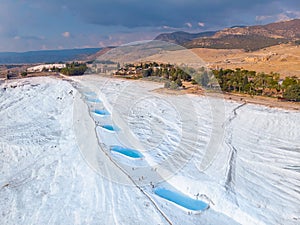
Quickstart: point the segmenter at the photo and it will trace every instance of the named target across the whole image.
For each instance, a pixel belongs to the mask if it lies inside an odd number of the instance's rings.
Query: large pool
[[[144,157],[143,154],[136,150],[128,148],[125,148],[121,146],[112,146],[110,147],[111,151],[114,151],[127,156],[133,158],[142,158]]]
[[[156,188],[155,190],[154,188],[154,193],[159,196],[163,198],[181,206],[187,209],[197,211],[202,211],[208,208],[209,206],[208,204],[200,200],[197,200],[183,194],[179,192],[172,191],[164,188]]]
[[[110,113],[106,110],[100,110],[96,109],[95,111],[94,109],[94,113],[98,115],[105,116],[110,115]]]
[[[112,131],[117,131],[120,129],[118,127],[111,125],[102,125],[101,127],[107,130]]]

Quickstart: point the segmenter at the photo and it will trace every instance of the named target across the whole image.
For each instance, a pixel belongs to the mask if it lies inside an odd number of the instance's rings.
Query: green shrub
[[[170,84],[170,89],[171,89],[175,90],[179,88],[178,84],[176,82],[172,81]]]
[[[191,84],[195,85],[198,84],[193,78],[191,81]]]
[[[170,88],[171,85],[169,81],[167,81],[166,83],[165,81],[164,88]]]
[[[23,77],[27,76],[27,72],[22,72],[21,75]]]
[[[283,97],[288,100],[295,101],[300,101],[300,84],[296,84],[289,86],[283,94]]]

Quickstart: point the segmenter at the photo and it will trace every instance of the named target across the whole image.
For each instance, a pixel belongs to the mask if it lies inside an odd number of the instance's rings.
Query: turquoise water
[[[99,103],[102,101],[96,98],[86,98],[86,99],[88,102]]]
[[[107,130],[112,131],[118,131],[119,130],[116,126],[108,125],[102,125],[101,127]]]
[[[104,115],[102,116],[110,115],[110,113],[106,110],[96,110],[98,109],[94,110],[94,113],[98,115]]]
[[[173,191],[163,188],[156,188],[154,191],[155,194],[174,203],[179,205],[187,209],[192,210],[198,211],[202,211],[208,208],[209,205],[206,203],[200,200],[196,200],[190,197],[178,192]]]
[[[96,97],[98,95],[94,92],[84,92],[85,95],[90,96]]]
[[[136,150],[128,148],[126,148],[119,146],[111,146],[111,151],[114,151],[127,156],[133,158],[143,158],[143,154]]]

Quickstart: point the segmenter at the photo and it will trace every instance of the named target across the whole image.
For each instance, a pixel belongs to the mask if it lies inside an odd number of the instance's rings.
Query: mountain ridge
[[[264,25],[256,25],[252,26],[240,27],[226,28],[217,32],[216,33],[213,37],[217,37],[216,38],[224,36],[231,34],[234,35],[239,35],[237,34],[244,35],[253,34],[260,35],[272,38],[285,38],[287,39],[300,38],[300,19],[295,19],[293,20],[281,21],[279,22],[271,23]]]
[[[292,20],[284,21],[266,24],[267,25],[241,26],[235,26],[206,34],[206,32],[198,33],[196,34],[184,32],[180,32],[166,33],[158,35],[154,40],[160,40],[167,41],[172,43],[179,44],[187,48],[201,48],[224,49],[243,49],[247,51],[253,51],[272,46],[276,45],[295,41],[300,40],[300,19],[294,19]]]
[[[217,32],[215,31],[209,31],[197,33],[190,33],[182,31],[175,31],[177,32],[167,33],[163,33],[158,35],[154,40],[163,41],[181,45],[196,38],[204,37],[208,37],[212,36]]]

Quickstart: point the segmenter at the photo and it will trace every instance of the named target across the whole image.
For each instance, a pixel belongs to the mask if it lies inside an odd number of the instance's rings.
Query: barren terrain
[[[208,49],[202,48],[192,49],[193,52],[206,62],[208,63],[211,68],[228,68],[232,69],[239,68],[244,68],[244,69],[267,73],[274,72],[280,73],[282,77],[289,76],[295,76],[300,77],[300,48],[299,46],[284,44],[286,45],[278,45],[256,51],[252,52],[246,52],[242,50],[224,50]]]

